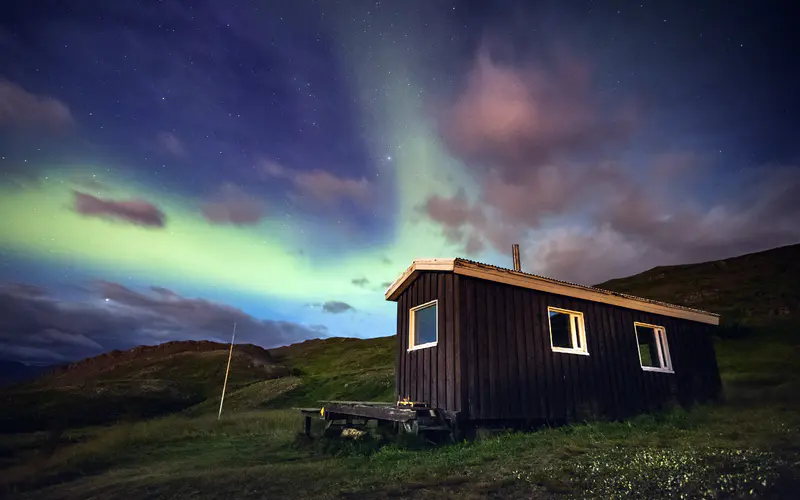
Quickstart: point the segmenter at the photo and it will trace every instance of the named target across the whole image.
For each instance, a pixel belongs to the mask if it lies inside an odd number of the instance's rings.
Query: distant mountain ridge
[[[609,280],[595,287],[710,311],[721,314],[723,323],[763,324],[776,320],[789,320],[800,319],[800,243],[755,253],[714,261],[692,264],[656,267],[633,276]]]
[[[47,366],[29,365],[16,361],[12,361],[0,360],[0,386],[23,382],[31,380],[55,369],[56,367],[52,365]]]
[[[19,431],[26,431],[57,427],[95,425],[121,420],[156,416],[180,411],[212,398],[218,398],[223,384],[228,358],[229,344],[201,341],[177,341],[154,346],[142,346],[126,351],[114,351],[53,370],[32,381],[7,387],[4,393],[4,411],[0,413],[0,428]],[[291,373],[287,367],[274,361],[268,350],[249,344],[242,344],[234,347],[227,390],[233,392],[256,383],[286,377]]]
[[[56,367],[47,375],[61,379],[70,378],[79,378],[98,374],[105,371],[117,369],[122,364],[156,358],[166,358],[176,354],[193,352],[197,353],[223,351],[227,354],[231,345],[209,341],[172,341],[155,345],[143,345],[127,350],[116,350],[69,364]],[[273,362],[272,357],[267,349],[251,344],[236,344],[235,349],[237,356],[247,356],[256,365],[266,365]]]

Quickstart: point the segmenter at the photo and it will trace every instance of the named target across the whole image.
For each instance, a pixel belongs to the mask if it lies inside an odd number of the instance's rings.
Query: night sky
[[[800,59],[789,2],[414,1],[33,1],[4,3],[0,34],[0,359],[57,364],[118,348],[185,339],[228,340],[235,321],[238,340],[268,347],[327,336],[375,337],[395,334],[395,304],[384,300],[383,291],[416,258],[461,256],[510,268],[512,243],[521,244],[523,270],[588,285],[666,265],[728,257],[800,241]]]

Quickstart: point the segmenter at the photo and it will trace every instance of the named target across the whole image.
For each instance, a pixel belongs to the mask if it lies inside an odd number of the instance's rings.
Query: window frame
[[[665,327],[657,325],[634,321],[634,328],[637,354],[640,362],[640,366],[643,371],[666,373],[674,373],[668,342],[666,331]],[[660,367],[643,366],[639,342],[638,340],[638,326],[654,329]]]
[[[439,330],[438,311],[438,299],[434,299],[434,300],[415,306],[409,309],[409,345],[406,352],[433,347],[438,345],[438,334]],[[435,340],[424,344],[414,345],[416,335],[415,328],[415,315],[416,311],[427,308],[432,306],[435,307]]]
[[[548,306],[547,310],[548,320],[548,326],[551,348],[553,352],[584,355],[589,356],[586,340],[586,330],[584,316],[582,312],[552,306]],[[553,337],[551,319],[550,315],[551,311],[569,315],[570,332],[573,347],[579,339],[579,348],[572,347],[570,348],[559,347],[553,345]],[[575,328],[574,318],[579,318],[579,332],[575,332]]]

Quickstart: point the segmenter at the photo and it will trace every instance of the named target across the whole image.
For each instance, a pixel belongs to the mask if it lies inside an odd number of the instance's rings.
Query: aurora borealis
[[[0,358],[42,363],[63,362],[113,349],[180,339],[226,339],[235,320],[238,339],[269,347],[321,336],[381,336],[394,334],[394,304],[383,301],[383,291],[415,258],[461,256],[509,267],[511,243],[521,243],[525,270],[590,284],[662,265],[725,257],[800,240],[800,182],[796,150],[797,105],[778,97],[797,83],[797,73],[779,73],[789,58],[760,27],[743,24],[735,7],[719,18],[704,10],[620,2],[611,6],[546,1],[533,10],[524,3],[412,2],[187,2],[168,0],[140,5],[92,2],[70,7],[50,0],[16,5],[0,24],[0,51],[7,55],[0,70],[0,255],[2,262]],[[780,12],[772,12],[772,33],[781,33]]]

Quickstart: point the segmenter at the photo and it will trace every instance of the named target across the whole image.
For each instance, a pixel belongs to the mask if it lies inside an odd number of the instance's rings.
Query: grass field
[[[233,402],[219,423],[215,414],[202,411],[113,426],[5,436],[0,445],[4,471],[0,472],[0,493],[23,499],[124,497],[129,500],[187,498],[460,498],[645,498],[794,498],[800,482],[800,410],[796,395],[800,385],[797,336],[783,333],[778,338],[765,334],[744,339],[721,341],[717,346],[728,402],[643,416],[623,423],[595,422],[533,432],[489,435],[475,442],[429,448],[420,443],[364,441],[308,441],[299,436],[301,421],[293,410],[253,410]],[[301,367],[298,360],[297,381],[303,372],[313,377],[314,366]],[[317,367],[340,361],[336,356],[314,362]],[[366,344],[367,352],[377,347]]]

